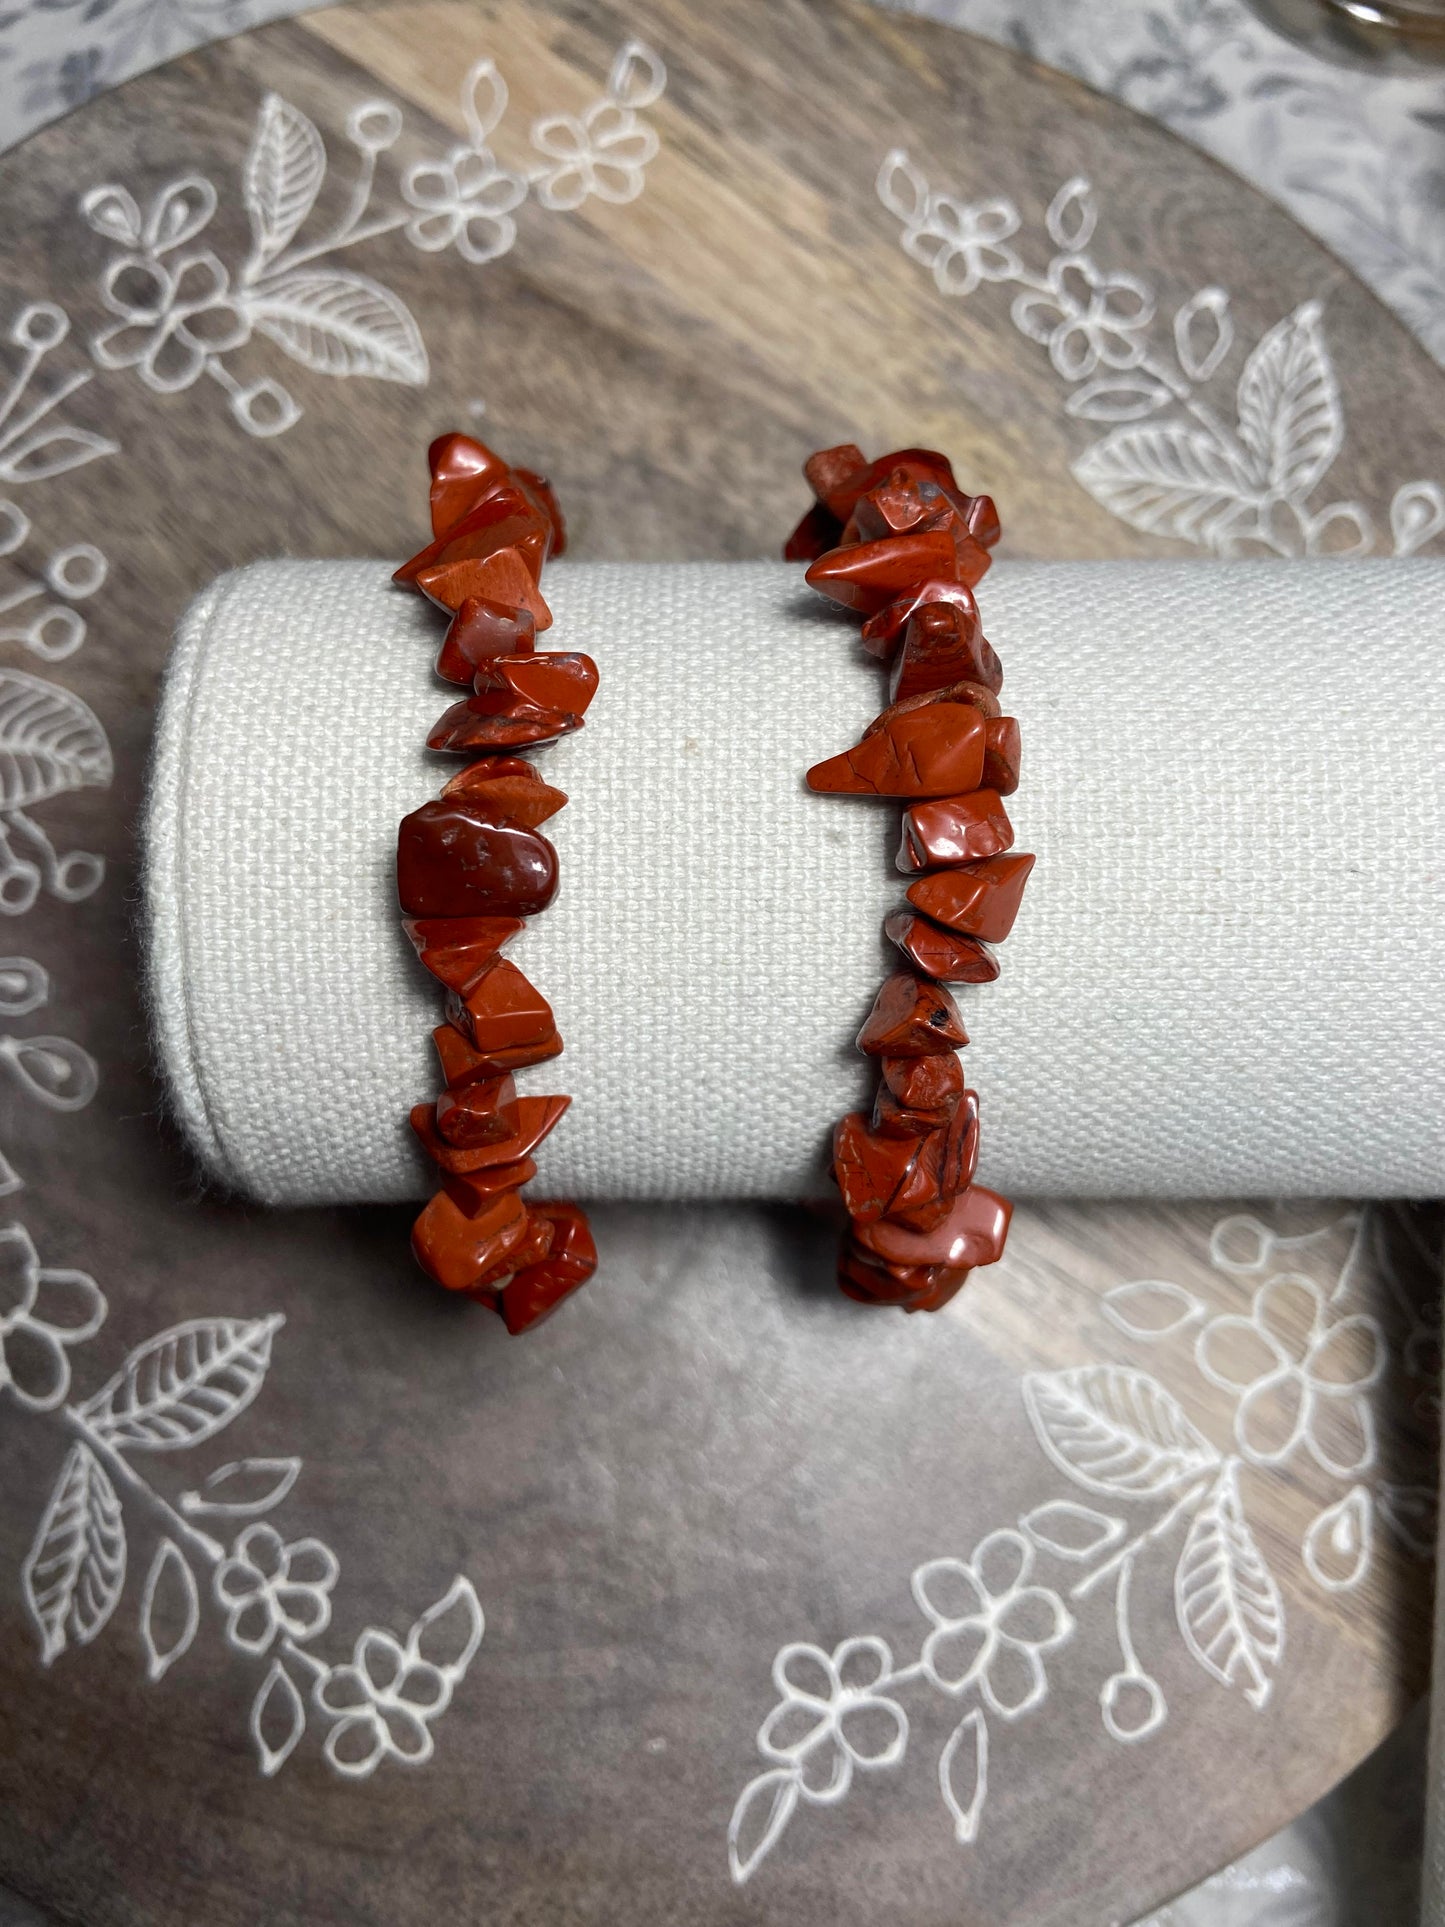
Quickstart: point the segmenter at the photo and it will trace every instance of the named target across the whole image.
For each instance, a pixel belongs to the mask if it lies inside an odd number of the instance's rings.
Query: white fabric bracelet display
[[[985,630],[1005,662],[1004,708],[1022,723],[1022,786],[1008,804],[1020,848],[1039,857],[997,983],[956,993],[970,1035],[965,1071],[982,1096],[981,1180],[1014,1195],[1436,1195],[1445,1190],[1445,874],[1440,772],[1445,743],[1445,564],[1184,562],[996,565],[979,591]],[[583,1199],[822,1196],[830,1128],[875,1082],[851,1042],[884,975],[902,961],[879,931],[907,884],[893,865],[902,805],[808,793],[804,769],[854,742],[886,699],[883,675],[857,644],[857,624],[805,589],[801,570],[771,563],[563,563],[546,577],[555,624],[538,645],[592,654],[602,679],[584,729],[534,758],[571,803],[544,827],[560,853],[560,890],[507,951],[554,1006],[565,1054],[519,1075],[522,1090],[570,1092],[573,1105],[539,1155],[538,1191]],[[281,562],[241,569],[213,585],[188,613],[165,687],[145,830],[149,989],[159,1050],[185,1134],[214,1178],[267,1204],[409,1199],[431,1188],[405,1114],[439,1087],[429,1034],[444,1000],[402,934],[393,881],[397,823],[460,765],[421,747],[451,693],[431,674],[445,619],[372,562]]]

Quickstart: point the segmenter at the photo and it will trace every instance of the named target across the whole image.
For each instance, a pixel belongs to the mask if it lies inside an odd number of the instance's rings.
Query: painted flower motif
[[[773,1676],[780,1698],[759,1731],[758,1746],[765,1757],[794,1770],[803,1797],[821,1805],[836,1802],[847,1794],[855,1767],[866,1770],[895,1764],[904,1755],[909,1727],[903,1707],[877,1689],[892,1675],[892,1656],[886,1643],[874,1636],[847,1639],[830,1655],[815,1645],[799,1642],[783,1647],[774,1663]]]
[[[302,1643],[324,1630],[331,1620],[331,1594],[340,1570],[334,1553],[318,1539],[307,1538],[286,1544],[270,1525],[254,1524],[239,1537],[230,1556],[219,1564],[214,1577],[215,1596],[227,1614],[227,1635],[235,1645],[252,1654],[264,1653],[278,1632]]]
[[[245,343],[251,331],[249,318],[230,297],[228,271],[211,250],[199,250],[169,261],[128,252],[112,259],[101,282],[102,299],[118,321],[97,336],[91,346],[96,360],[108,368],[138,367],[146,384],[159,393],[179,392],[197,381],[211,357],[223,355]]]
[[[553,211],[575,211],[590,195],[613,204],[629,203],[642,193],[645,168],[660,149],[657,132],[639,120],[633,110],[611,99],[596,102],[583,116],[561,115],[546,117],[535,124],[532,136],[535,147],[554,162],[537,176],[537,196],[542,205]]]
[[[1013,302],[1014,323],[1030,338],[1046,346],[1058,374],[1070,382],[1086,379],[1102,365],[1121,370],[1137,367],[1147,349],[1144,334],[1153,317],[1156,302],[1143,282],[1127,272],[1102,273],[1086,255],[1066,254],[1055,257],[1048,270],[1048,287],[1023,292]]]
[[[901,242],[906,253],[931,270],[938,288],[946,295],[967,296],[982,282],[1013,279],[1023,271],[1015,250],[1004,244],[1020,227],[1020,216],[1011,202],[1002,199],[966,204],[944,194],[929,194],[921,221],[906,227]]]
[[[515,242],[515,224],[509,216],[527,195],[526,180],[500,167],[488,148],[458,147],[445,161],[412,165],[402,179],[402,193],[409,205],[419,210],[406,225],[407,238],[422,251],[439,252],[453,245],[466,261],[478,265],[505,254]]]
[[[387,1754],[407,1764],[420,1765],[431,1757],[435,1742],[428,1723],[446,1709],[453,1687],[442,1669],[419,1656],[410,1640],[405,1646],[389,1633],[369,1627],[358,1638],[351,1663],[334,1668],[315,1688],[316,1702],[336,1719],[323,1748],[330,1765],[344,1776],[359,1778],[369,1775]]]
[[[1234,1435],[1241,1451],[1255,1464],[1281,1465],[1302,1442],[1322,1468],[1340,1477],[1352,1477],[1372,1463],[1375,1448],[1373,1414],[1363,1394],[1379,1378],[1385,1361],[1377,1321],[1359,1312],[1331,1321],[1323,1292],[1309,1277],[1284,1273],[1268,1280],[1255,1294],[1250,1316],[1226,1315],[1212,1319],[1197,1340],[1196,1355],[1201,1372],[1218,1386],[1241,1395],[1235,1412]]]
[[[98,1330],[106,1314],[106,1301],[92,1278],[78,1271],[42,1268],[30,1236],[19,1223],[0,1228],[0,1396],[8,1390],[21,1405],[36,1412],[54,1409],[63,1403],[69,1391],[71,1374],[67,1348],[87,1340]]]
[[[1042,1701],[1048,1686],[1041,1655],[1067,1641],[1075,1625],[1056,1592],[1026,1583],[1033,1564],[1033,1548],[1020,1532],[1006,1527],[986,1535],[969,1561],[943,1556],[916,1569],[912,1582],[915,1599],[935,1626],[924,1642],[921,1659],[924,1672],[942,1691],[958,1697],[976,1682],[986,1704],[996,1713],[1012,1720]]]

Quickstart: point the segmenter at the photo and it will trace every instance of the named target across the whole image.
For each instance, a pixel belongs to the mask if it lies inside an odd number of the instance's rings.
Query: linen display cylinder
[[[1005,662],[1004,708],[1022,721],[1023,783],[1009,803],[1019,847],[1039,857],[998,983],[957,993],[970,1036],[965,1072],[983,1096],[981,1179],[1017,1196],[1435,1195],[1445,1190],[1445,932],[1440,773],[1445,737],[1445,565],[1430,561],[1273,564],[1163,561],[996,565],[979,591],[985,630]],[[561,889],[508,952],[553,1004],[566,1053],[520,1076],[524,1090],[570,1092],[573,1105],[539,1155],[539,1189],[583,1199],[823,1196],[831,1124],[870,1092],[874,1073],[851,1042],[896,954],[879,931],[907,884],[894,865],[902,805],[808,793],[805,767],[851,744],[887,698],[853,620],[826,606],[785,564],[560,563],[546,578],[556,626],[540,644],[592,654],[603,678],[585,728],[535,758],[571,802],[544,830],[560,852]],[[450,696],[431,674],[444,620],[374,562],[275,562],[230,573],[198,598],[185,620],[164,690],[145,829],[149,989],[158,1047],[185,1135],[214,1178],[266,1204],[404,1200],[431,1188],[405,1115],[439,1086],[430,1037],[444,994],[417,962],[399,924],[393,872],[397,824],[459,766],[420,747]]]

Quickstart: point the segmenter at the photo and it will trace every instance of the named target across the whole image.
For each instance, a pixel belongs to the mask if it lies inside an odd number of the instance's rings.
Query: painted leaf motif
[[[171,183],[157,196],[146,224],[145,241],[159,253],[169,252],[192,239],[208,225],[217,208],[218,198],[213,184],[205,176],[191,175]]]
[[[988,1789],[989,1738],[985,1717],[981,1709],[975,1707],[963,1719],[947,1741],[939,1760],[938,1777],[943,1799],[953,1819],[955,1839],[961,1844],[972,1844],[977,1837]]]
[[[81,1408],[81,1415],[112,1447],[160,1450],[187,1448],[215,1434],[251,1402],[259,1391],[270,1359],[273,1335],[285,1320],[280,1314],[248,1320],[219,1317],[194,1321],[169,1329],[137,1348],[114,1377]]]
[[[1124,1536],[1125,1526],[1120,1519],[1071,1501],[1062,1500],[1042,1503],[1023,1516],[1019,1525],[1036,1546],[1066,1560],[1083,1561],[1118,1542]]]
[[[728,1829],[728,1848],[730,1869],[735,1884],[743,1885],[777,1842],[793,1814],[799,1797],[798,1780],[792,1768],[780,1767],[763,1773],[749,1783],[735,1806]]]
[[[83,217],[95,232],[128,248],[138,248],[142,239],[141,217],[137,203],[128,190],[116,184],[103,184],[92,188],[83,195],[79,204]]]
[[[1272,1689],[1271,1671],[1282,1655],[1285,1637],[1284,1609],[1278,1587],[1249,1529],[1240,1498],[1235,1465],[1227,1464],[1191,1523],[1174,1576],[1176,1616],[1187,1647],[1206,1671],[1226,1686],[1241,1685],[1250,1704],[1262,1709]]]
[[[666,83],[666,68],[657,53],[645,43],[631,38],[619,50],[609,74],[608,93],[618,104],[636,111],[651,105],[663,94]]]
[[[210,1514],[240,1517],[258,1516],[268,1512],[288,1496],[303,1467],[299,1457],[280,1458],[250,1458],[222,1466],[208,1476],[199,1491],[182,1492],[179,1502],[180,1509],[187,1514]]]
[[[920,224],[927,214],[930,196],[927,180],[911,160],[904,149],[892,149],[885,155],[876,178],[876,191],[882,204],[901,221],[910,227]]]
[[[319,133],[308,117],[277,94],[266,94],[244,170],[243,188],[255,240],[257,258],[262,267],[282,251],[310,212],[326,172],[326,155]]]
[[[483,1636],[484,1616],[474,1587],[468,1579],[458,1575],[446,1593],[414,1623],[408,1635],[407,1648],[409,1653],[438,1667],[449,1681],[455,1683],[464,1675]]]
[[[0,669],[0,809],[27,808],[50,797],[81,787],[107,787],[113,775],[109,743],[96,716],[73,692],[17,669]]]
[[[300,1692],[279,1659],[273,1661],[251,1706],[250,1729],[258,1751],[260,1769],[264,1777],[274,1777],[290,1756],[305,1731],[306,1711]]]
[[[87,1644],[105,1627],[121,1595],[126,1567],[126,1540],[120,1503],[102,1464],[87,1445],[77,1442],[69,1452],[22,1569],[23,1596],[42,1636],[42,1663],[48,1666],[70,1643]]]
[[[1217,1451],[1189,1420],[1175,1399],[1150,1374],[1117,1366],[1089,1366],[1060,1372],[1028,1375],[1022,1383],[1025,1406],[1042,1447],[1054,1463],[1077,1482],[1096,1492],[1142,1498],[1162,1494],[1213,1471],[1220,1461]]]
[[[1171,400],[1170,392],[1164,385],[1145,375],[1098,377],[1073,390],[1066,399],[1065,411],[1076,418],[1104,422],[1127,422],[1141,419],[1155,412]]]
[[[91,430],[55,424],[43,424],[9,442],[0,455],[0,483],[30,483],[59,475],[101,457],[119,452],[119,444]]]
[[[304,268],[280,278],[252,294],[248,306],[255,326],[284,348],[295,359],[314,371],[341,376],[368,376],[419,386],[427,381],[429,366],[425,347],[410,311],[392,292],[365,276],[341,270]]]
[[[199,1626],[200,1614],[197,1584],[189,1563],[172,1540],[164,1537],[159,1544],[148,1574],[142,1600],[140,1619],[142,1639],[147,1657],[147,1677],[153,1684],[159,1681],[174,1663],[191,1647]]]
[[[1119,1328],[1134,1337],[1144,1340],[1162,1339],[1197,1321],[1204,1315],[1206,1308],[1199,1299],[1177,1284],[1162,1280],[1138,1280],[1112,1287],[1103,1295],[1104,1314]]]
[[[1235,336],[1227,292],[1217,287],[1206,287],[1187,300],[1176,313],[1174,327],[1176,350],[1181,369],[1192,381],[1205,382],[1211,378],[1229,351]]]
[[[1086,247],[1093,234],[1097,218],[1097,208],[1090,183],[1086,177],[1076,176],[1065,182],[1055,195],[1046,212],[1045,221],[1048,234],[1057,247],[1067,252],[1077,252]]]
[[[1273,492],[1293,499],[1308,495],[1331,465],[1343,442],[1343,418],[1334,374],[1320,328],[1320,303],[1310,300],[1270,330],[1253,350],[1240,376],[1237,399],[1240,437],[1253,458],[1255,482]]]
[[[1373,1512],[1368,1491],[1358,1484],[1337,1502],[1320,1512],[1307,1529],[1302,1544],[1302,1558],[1312,1578],[1327,1591],[1346,1591],[1359,1584],[1369,1570],[1373,1548]]]
[[[1249,507],[1253,489],[1226,449],[1206,430],[1173,422],[1147,426],[1123,426],[1090,447],[1071,467],[1076,478],[1105,508],[1138,529],[1208,546],[1222,541]]]

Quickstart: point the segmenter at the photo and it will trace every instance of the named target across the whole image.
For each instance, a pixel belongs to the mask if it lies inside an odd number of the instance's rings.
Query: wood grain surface
[[[178,611],[219,570],[265,555],[407,554],[421,536],[419,459],[430,434],[468,422],[556,478],[581,555],[729,557],[771,553],[801,506],[800,459],[822,442],[939,444],[1004,507],[1007,554],[1053,557],[1189,553],[1190,542],[1122,520],[1073,470],[1103,435],[1131,286],[1146,283],[1173,388],[1151,414],[1211,435],[1250,357],[1272,340],[1307,416],[1262,527],[1279,543],[1377,538],[1428,500],[1398,488],[1442,473],[1440,373],[1341,266],[1238,180],[1119,107],[966,35],[827,1],[368,3],[255,31],[140,79],[32,139],[7,165],[4,304],[58,302],[72,321],[29,389],[89,373],[51,416],[116,447],[50,474],[0,422],[0,456],[29,531],[0,563],[0,598],[89,543],[109,562],[77,654],[38,662],[11,615],[0,665],[78,694],[110,741],[114,781],[51,795],[34,815],[58,850],[104,853],[102,888],[72,903],[47,888],[5,935],[49,974],[43,1007],[0,972],[17,1037],[66,1037],[101,1066],[95,1101],[60,1112],[13,1076],[0,1092],[0,1141],[24,1185],[6,1198],[46,1266],[92,1274],[110,1302],[103,1329],[64,1348],[71,1387],[33,1376],[60,1353],[27,1323],[26,1250],[11,1240],[0,1340],[27,1403],[0,1387],[0,1877],[56,1919],[97,1927],[300,1923],[861,1922],[1058,1927],[1128,1920],[1238,1855],[1328,1788],[1387,1732],[1425,1681],[1433,1521],[1434,1215],[1338,1200],[1025,1206],[1004,1262],[937,1320],[867,1317],[831,1290],[832,1225],[800,1211],[602,1209],[600,1282],[525,1345],[421,1286],[404,1255],[405,1214],[376,1210],[269,1215],[202,1193],[163,1124],[138,994],[134,840],[155,694]],[[313,252],[353,327],[281,319],[244,280],[258,206],[293,251],[350,219],[360,103],[384,97],[405,111],[351,245]],[[489,138],[500,166],[537,174],[507,248],[481,264],[430,244],[439,164],[477,184],[462,83],[483,56],[506,74],[511,105]],[[630,34],[666,62],[667,90],[636,113],[659,139],[636,196],[555,208],[568,141],[616,133],[628,103],[530,142],[538,117],[585,114]],[[781,1648],[881,1637],[907,1737],[844,1667],[854,1691],[794,1754],[757,1752]],[[968,253],[900,225],[875,183],[894,148],[957,203],[1016,207],[1018,266],[959,295]],[[436,1696],[367,1775],[327,1768],[354,1649],[377,1689]],[[134,1347],[192,1321],[141,1388],[163,1418],[191,1383],[210,1416],[170,1443],[112,1429]],[[456,1661],[458,1628],[418,1620],[463,1574],[487,1626],[464,1676],[407,1673],[368,1627]],[[1172,346],[1175,313],[1203,288],[1228,289],[1234,339],[1218,359]],[[1036,284],[1085,302],[1089,325],[1033,339],[1013,307]],[[300,416],[268,439],[243,432],[230,403],[260,381],[283,384]],[[300,201],[249,156],[270,91],[294,108],[268,152],[312,180]],[[224,315],[212,255],[254,326],[204,371],[184,359]],[[205,1509],[286,1471],[225,1466],[296,1458],[304,1472],[264,1516]],[[1091,182],[1098,233],[1070,229],[1050,240],[1044,210],[1075,177]],[[215,211],[148,270],[145,223],[208,214]],[[292,1594],[260,1539],[236,1544],[258,1522],[295,1550]],[[90,1485],[43,1518],[77,1451]],[[747,1881],[729,1874],[728,1821],[754,1781],[736,1842]],[[337,636],[337,727],[356,665]],[[297,1066],[330,1102],[338,1067]],[[12,386],[27,357],[13,337],[0,358]],[[352,1726],[369,1745],[394,1698]],[[162,393],[143,369],[197,374]]]

